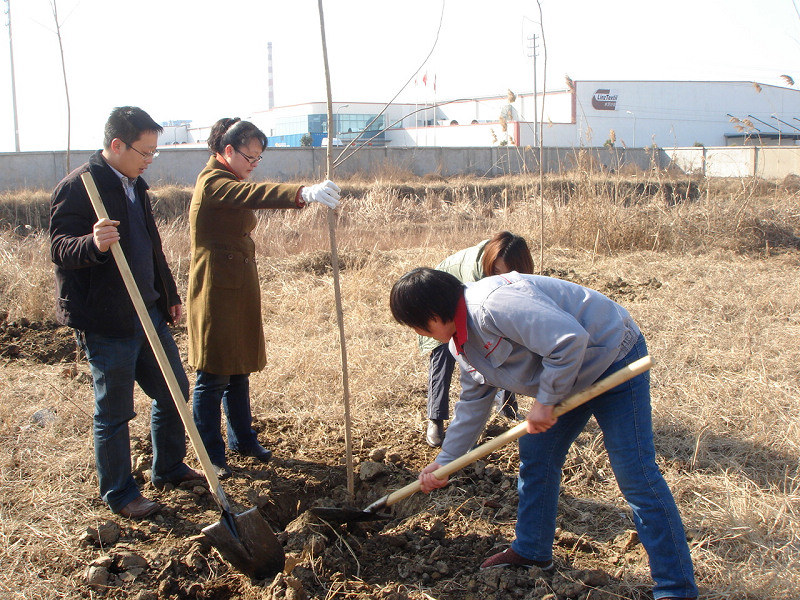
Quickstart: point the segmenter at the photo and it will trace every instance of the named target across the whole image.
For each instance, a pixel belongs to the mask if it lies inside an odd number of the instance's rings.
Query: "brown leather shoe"
[[[149,516],[162,509],[162,505],[156,502],[149,500],[142,495],[137,498],[118,511],[118,514],[126,518],[133,519],[141,519]]]
[[[512,548],[508,549],[492,556],[485,560],[480,566],[481,570],[491,568],[512,566],[533,567],[537,567],[546,572],[552,572],[555,567],[552,560],[544,561],[537,561],[525,558],[515,552]]]

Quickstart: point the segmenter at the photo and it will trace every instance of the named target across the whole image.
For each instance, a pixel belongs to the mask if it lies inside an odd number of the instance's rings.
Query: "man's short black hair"
[[[132,106],[116,107],[110,114],[105,126],[103,148],[110,148],[112,140],[117,138],[128,144],[136,142],[144,132],[155,132],[159,134],[163,132],[163,127],[154,121],[149,114],[140,108]]]
[[[444,322],[454,320],[459,299],[463,296],[463,284],[454,276],[446,272],[429,268],[417,268],[405,274],[393,285],[390,296],[390,308],[393,316],[398,323],[412,327],[426,329],[431,319],[438,317]]]

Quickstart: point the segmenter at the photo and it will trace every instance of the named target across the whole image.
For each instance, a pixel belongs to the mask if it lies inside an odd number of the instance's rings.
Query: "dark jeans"
[[[449,351],[447,344],[440,344],[430,353],[427,411],[428,418],[434,420],[449,420],[449,394],[455,363],[455,359]]]
[[[429,373],[427,407],[427,414],[429,420],[449,420],[449,395],[452,377],[455,366],[455,359],[450,352],[447,344],[441,344],[431,351],[429,362]],[[505,390],[503,396],[503,401],[498,410],[507,407],[503,414],[509,415],[513,411],[515,419],[518,408],[515,393]]]
[[[554,426],[542,433],[525,435],[519,439],[520,462],[518,518],[513,549],[527,559],[547,561],[551,559],[555,529],[562,468],[570,446],[584,428],[591,416],[595,418],[603,434],[603,441],[619,488],[631,508],[635,526],[649,558],[651,574],[656,584],[652,592],[656,599],[664,597],[695,598],[698,592],[694,579],[692,562],[683,524],[673,497],[656,463],[651,416],[649,372],[645,372],[562,415]],[[644,338],[640,337],[636,345],[625,358],[611,365],[601,378],[648,354]]]
[[[152,480],[156,485],[177,478],[189,471],[183,462],[186,452],[184,427],[168,387],[141,325],[137,319],[137,330],[133,336],[120,338],[99,335],[91,332],[77,331],[76,336],[79,345],[87,356],[93,378],[95,401],[93,425],[96,466],[101,496],[115,513],[141,495],[131,472],[130,439],[128,422],[135,417],[134,406],[134,381],[152,399],[151,420],[151,432],[153,452]],[[188,380],[183,369],[178,349],[163,317],[158,309],[153,307],[149,312],[159,338],[184,395],[184,401],[188,394]]]
[[[224,409],[227,420],[228,445],[233,451],[248,454],[258,443],[256,433],[251,427],[252,419],[249,395],[249,374],[231,375],[218,375],[198,370],[193,395],[193,417],[212,463],[220,466],[225,464],[225,444],[221,432],[221,404]]]

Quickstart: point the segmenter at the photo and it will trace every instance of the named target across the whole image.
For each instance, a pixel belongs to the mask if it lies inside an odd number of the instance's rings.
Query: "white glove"
[[[309,187],[303,187],[301,191],[301,196],[305,203],[318,202],[323,204],[329,208],[334,209],[339,206],[340,193],[341,189],[335,183],[330,180],[325,180],[324,182],[313,185]]]

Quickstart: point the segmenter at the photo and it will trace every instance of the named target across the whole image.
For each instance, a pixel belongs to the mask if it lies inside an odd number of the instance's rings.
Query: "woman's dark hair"
[[[520,273],[533,274],[534,264],[529,248],[524,238],[513,234],[507,231],[502,231],[493,236],[484,247],[481,263],[484,276],[490,276],[494,274],[494,267],[498,259],[502,259],[510,271],[516,271]]]
[[[412,327],[426,329],[430,320],[434,317],[438,317],[443,321],[453,321],[459,300],[463,295],[463,284],[454,276],[446,272],[429,268],[417,268],[405,274],[393,285],[390,295],[390,309],[394,318],[398,323]]]
[[[227,145],[231,145],[233,148],[238,150],[248,145],[252,139],[257,139],[263,148],[267,148],[267,137],[259,128],[252,123],[247,121],[243,121],[238,118],[223,118],[217,121],[212,127],[207,142],[209,148],[214,154],[218,153],[223,154]]]

